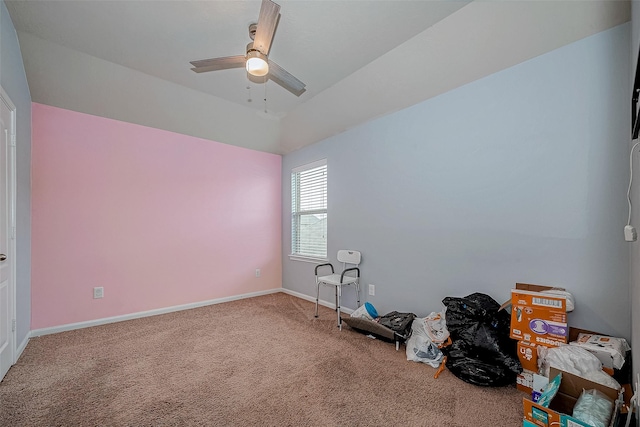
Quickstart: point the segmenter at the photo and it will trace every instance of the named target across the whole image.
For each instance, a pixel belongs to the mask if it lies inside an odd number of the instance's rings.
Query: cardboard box
[[[549,379],[542,375],[534,373],[533,376],[533,385],[532,389],[531,398],[534,402],[538,402],[539,399],[542,393],[545,389],[549,383]]]
[[[511,306],[511,320],[510,337],[514,339],[551,347],[557,346],[568,342],[568,336],[569,330],[567,322],[566,305],[566,298],[560,295],[549,295],[540,293],[554,288],[544,286],[516,283],[516,289],[512,289]]]
[[[536,372],[538,371],[538,361],[537,344],[524,341],[517,341],[517,351],[519,359],[523,369]]]
[[[516,388],[521,391],[531,396],[533,388],[533,376],[535,372],[527,370],[523,370],[520,374],[517,375],[516,380]]]
[[[608,396],[612,401],[617,402],[614,407],[609,427],[615,425],[619,404],[621,397],[616,390],[587,380],[563,371],[559,371],[555,368],[551,368],[550,373],[550,378],[554,378],[558,373],[562,372],[562,380],[558,392],[551,402],[548,409],[526,398],[523,399],[524,411],[524,418],[535,425],[543,427],[558,426],[589,426],[572,417],[573,409],[584,388],[586,390],[596,389]]]
[[[538,396],[544,389],[549,382],[548,378],[538,374],[536,372],[524,369],[517,377],[516,380],[516,388],[521,391],[529,395],[532,400],[537,401],[537,399],[533,396]]]
[[[523,427],[537,427],[536,425],[529,421],[525,419],[523,421]]]

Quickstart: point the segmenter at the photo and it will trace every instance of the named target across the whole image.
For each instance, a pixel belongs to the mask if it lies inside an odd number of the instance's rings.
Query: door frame
[[[12,339],[10,353],[12,365],[17,362],[17,325],[16,321],[17,305],[16,291],[17,257],[16,241],[17,195],[17,120],[16,121],[17,108],[8,95],[2,86],[0,86],[0,102],[2,102],[7,106],[11,113],[10,133],[8,162],[9,174],[8,172],[9,182],[8,188],[9,190],[9,226],[10,238],[9,236],[8,255],[10,264],[9,293],[11,314],[10,318]]]

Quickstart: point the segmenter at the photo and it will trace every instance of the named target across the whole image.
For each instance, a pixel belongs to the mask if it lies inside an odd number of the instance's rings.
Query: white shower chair
[[[320,285],[330,286],[335,288],[335,299],[338,327],[341,329],[342,322],[340,308],[340,299],[343,286],[355,286],[357,297],[357,305],[360,306],[360,288],[359,284],[360,272],[359,265],[361,261],[361,254],[359,251],[347,250],[339,250],[337,256],[338,262],[342,262],[342,272],[339,274],[335,273],[332,263],[319,264],[315,268],[316,284],[317,290],[316,294],[315,317],[318,318],[318,306]],[[318,270],[323,267],[330,267],[331,271],[331,275],[318,276]]]

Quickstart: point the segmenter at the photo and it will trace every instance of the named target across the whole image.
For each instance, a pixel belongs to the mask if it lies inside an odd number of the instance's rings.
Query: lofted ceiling
[[[605,29],[630,20],[630,2],[604,0],[508,1],[403,0],[383,1],[276,0],[282,9],[269,57],[305,83],[307,90],[299,98],[272,82],[250,81],[244,68],[194,74],[188,61],[243,54],[249,40],[248,25],[257,21],[261,1],[163,1],[145,0],[123,1],[5,1],[18,35],[33,101],[282,155],[380,116],[396,111]]]

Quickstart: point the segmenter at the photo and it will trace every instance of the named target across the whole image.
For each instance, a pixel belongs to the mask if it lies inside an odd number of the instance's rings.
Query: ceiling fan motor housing
[[[251,40],[254,40],[255,38],[256,33],[257,29],[257,23],[253,23],[249,25],[249,36]]]

